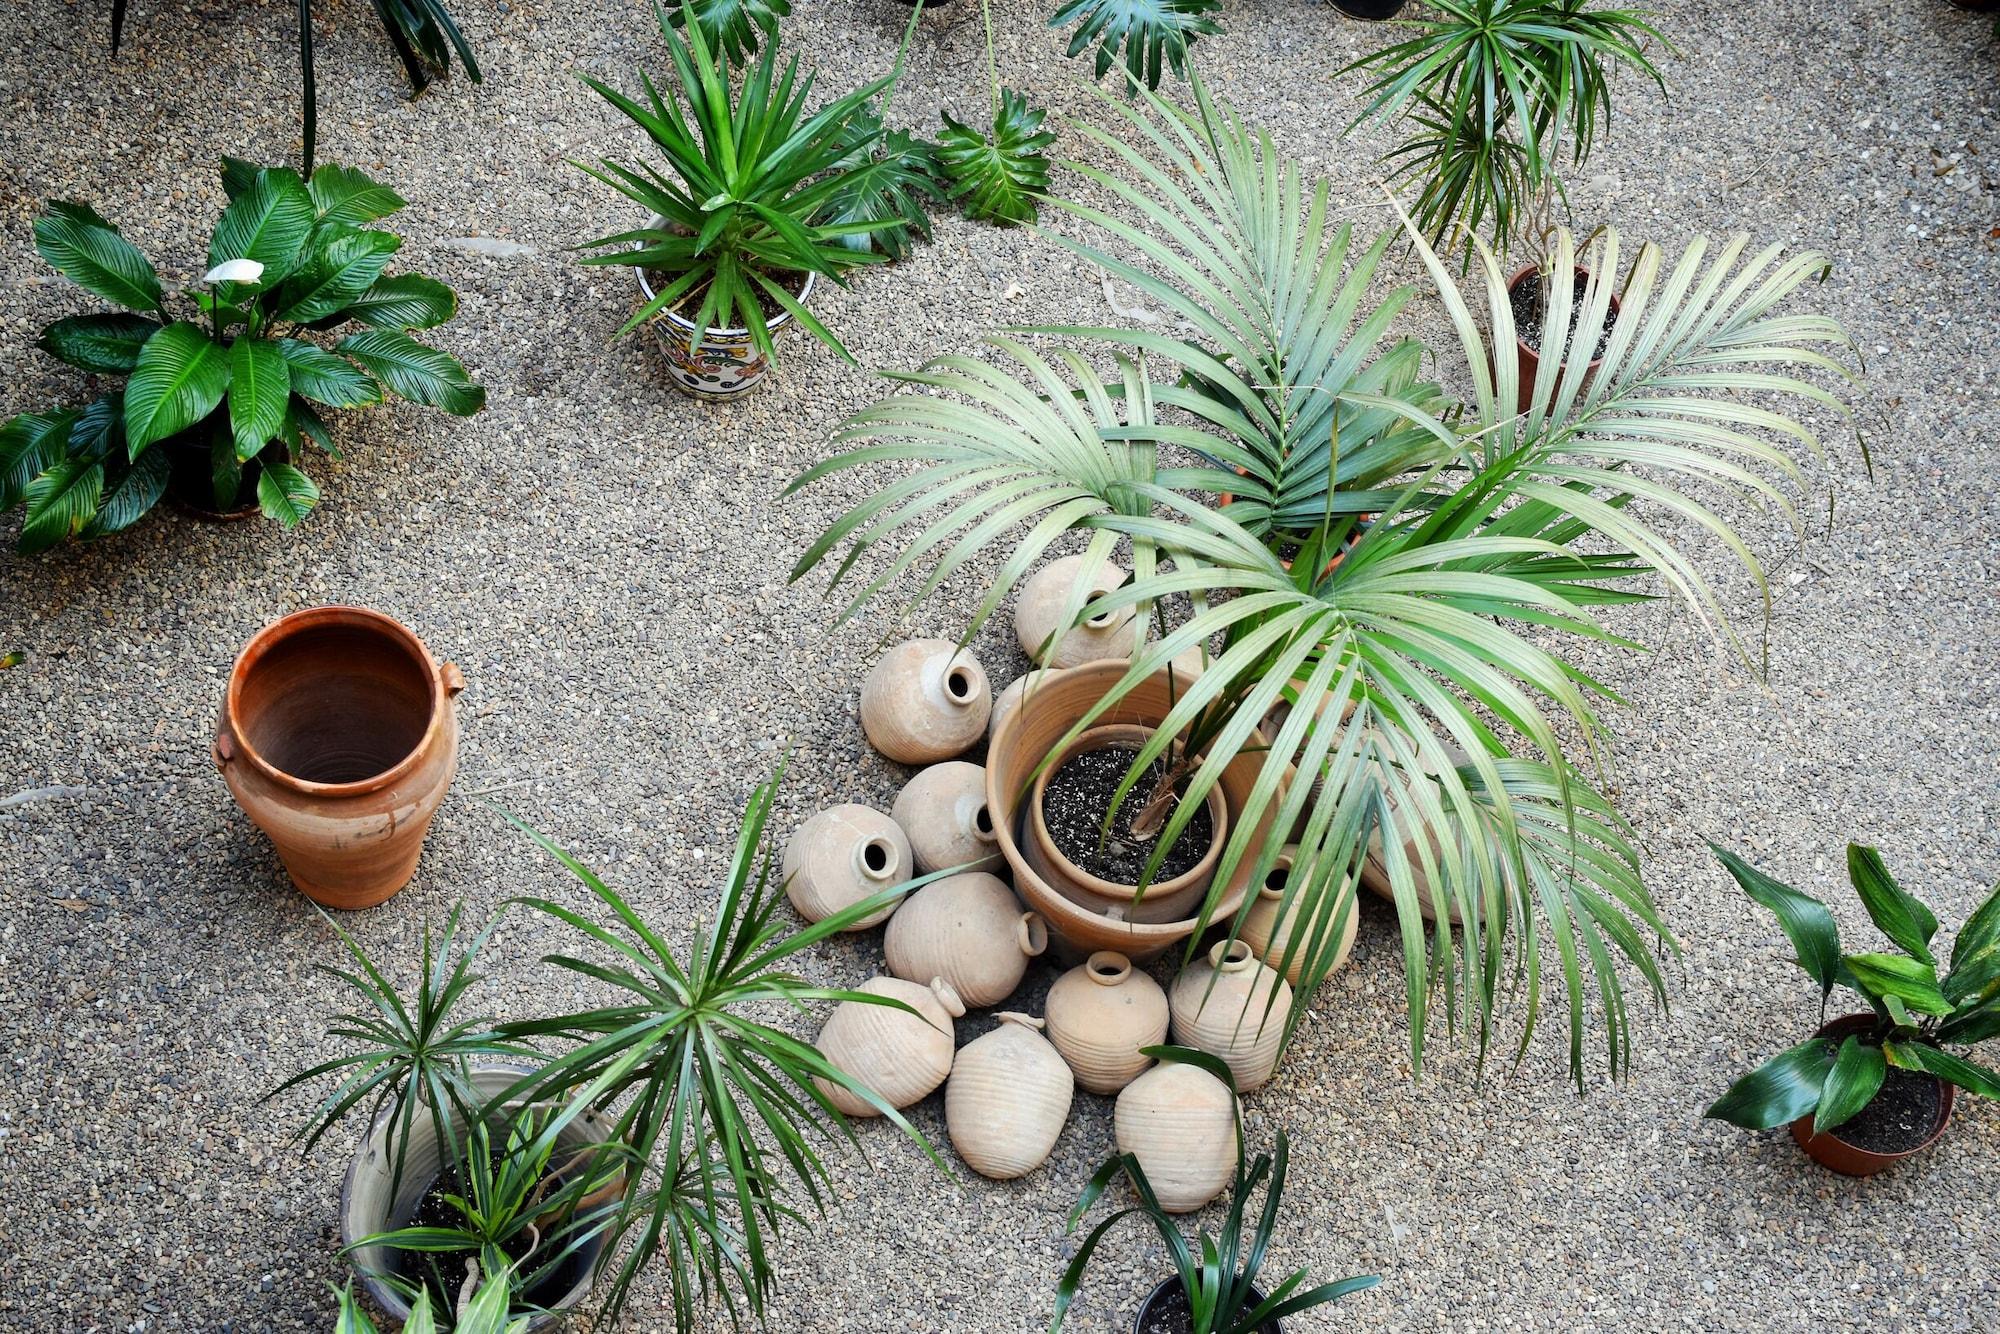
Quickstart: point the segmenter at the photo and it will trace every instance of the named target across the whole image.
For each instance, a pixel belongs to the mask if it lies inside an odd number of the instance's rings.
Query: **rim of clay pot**
[[[691,335],[699,334],[693,321],[668,308],[657,313],[674,325],[678,331]],[[748,340],[751,332],[746,328],[725,328],[709,328],[707,337],[717,340]],[[644,265],[634,265],[633,270],[645,301],[650,302],[658,295],[649,283]],[[802,305],[807,304],[815,288],[818,274],[808,271],[796,300]],[[766,321],[767,330],[773,334],[793,321],[793,313],[787,310]],[[665,224],[666,218],[654,213],[649,221],[656,226]],[[635,242],[633,249],[644,249],[643,244]]]
[[[1144,745],[1157,729],[1135,724],[1120,723],[1094,727],[1084,732],[1041,768],[1032,788],[1029,803],[1030,832],[1046,855],[1067,875],[1096,896],[1119,903],[1164,899],[1186,890],[1198,880],[1212,874],[1229,833],[1229,808],[1219,785],[1211,787],[1204,800],[1211,814],[1212,833],[1208,848],[1192,868],[1168,880],[1157,880],[1145,888],[1144,900],[1140,898],[1138,887],[1105,880],[1080,868],[1061,851],[1048,832],[1043,807],[1045,788],[1061,765],[1080,753],[1119,746]],[[1128,803],[1137,793],[1127,793]]]
[[[1156,1303],[1182,1285],[1178,1276],[1165,1279],[1153,1289],[1142,1303],[1134,1320],[1133,1329],[1134,1334],[1149,1334],[1145,1324]],[[1282,1321],[1269,1320],[1259,1327],[1259,1334],[1283,1334]],[[1249,1289],[1251,1309],[1265,1300],[1266,1294],[1253,1285]]]
[[[966,1007],[955,987],[942,976],[933,976],[928,984],[928,988],[941,1006],[952,1019],[962,1018],[966,1012]]]
[[[1257,891],[1258,898],[1274,902],[1281,901],[1288,886],[1285,882],[1275,885],[1271,882],[1273,877],[1282,875],[1287,881],[1295,863],[1294,854],[1282,850]]]
[[[1510,296],[1517,285],[1528,276],[1540,272],[1540,264],[1528,264],[1516,271],[1507,281],[1507,290]],[[1519,353],[1539,365],[1540,349],[1529,346],[1517,331],[1516,340]],[[1608,311],[1615,320],[1622,308],[1618,295],[1615,291],[1609,294]],[[1592,271],[1581,264],[1574,264],[1573,271],[1589,280]],[[1602,366],[1602,356],[1593,358],[1586,364],[1586,373]]]
[[[1101,950],[1090,954],[1083,965],[1086,977],[1095,984],[1107,987],[1118,986],[1132,974],[1133,968],[1131,960],[1119,951]]]
[[[895,846],[887,836],[878,833],[867,836],[855,845],[852,855],[854,871],[859,878],[871,881],[887,882],[895,876],[897,859]],[[879,853],[880,866],[874,865],[869,858],[870,851]]]
[[[1249,942],[1240,938],[1217,940],[1207,952],[1207,959],[1211,967],[1219,973],[1234,973],[1248,970],[1258,962]]]
[[[434,745],[445,724],[451,700],[464,685],[456,667],[436,660],[416,633],[382,611],[342,603],[297,610],[265,626],[243,647],[232,668],[225,698],[225,729],[236,754],[277,784],[305,794],[330,797],[360,795],[386,787],[410,773]],[[275,645],[299,633],[327,626],[348,626],[374,630],[400,645],[425,675],[431,711],[423,735],[395,765],[368,778],[342,783],[326,783],[300,778],[280,768],[260,755],[238,724],[243,691],[250,672]]]
[[[1793,1139],[1810,1158],[1831,1170],[1850,1176],[1871,1176],[1931,1148],[1946,1130],[1954,1105],[1956,1088],[1933,1074],[1929,1076],[1940,1088],[1939,1108],[1932,1128],[1921,1142],[1908,1149],[1886,1153],[1864,1149],[1840,1138],[1839,1128],[1816,1134],[1811,1132],[1812,1112],[1793,1121],[1789,1127]],[[1832,1020],[1818,1028],[1815,1037],[1838,1039],[1873,1028],[1877,1019],[1872,1013],[1856,1013]]]

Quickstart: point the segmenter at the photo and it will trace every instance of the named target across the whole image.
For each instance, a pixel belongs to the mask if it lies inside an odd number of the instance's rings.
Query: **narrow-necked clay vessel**
[[[237,657],[227,685],[211,754],[236,802],[271,839],[296,887],[316,901],[333,908],[356,909],[380,903],[399,891],[414,874],[425,836],[455,772],[459,736],[452,701],[466,684],[454,664],[437,662],[415,634],[382,612],[351,606],[324,606],[293,612],[259,631]]]
[[[1441,855],[1440,844],[1427,828],[1415,828],[1421,817],[1407,798],[1408,776],[1398,781],[1394,776],[1383,788],[1385,797],[1403,827],[1413,832],[1402,842],[1419,910],[1428,922],[1436,919],[1436,898],[1419,849],[1419,840],[1427,841],[1434,865]],[[1381,835],[1379,829],[1371,834],[1369,850],[1360,872],[1363,885],[1380,897],[1394,902],[1394,889]],[[1454,746],[1448,749],[1447,759],[1455,766],[1465,763],[1468,757]],[[1447,905],[1449,921],[1454,925],[1462,924],[1456,902]],[[1426,764],[1426,772],[1435,772],[1434,766]]]
[[[1169,995],[1174,1041],[1220,1057],[1229,1067],[1239,1093],[1248,1093],[1266,1082],[1277,1063],[1279,1047],[1292,1004],[1291,988],[1283,978],[1256,959],[1249,945],[1241,939],[1216,942],[1206,959],[1187,967],[1175,980]]]
[[[948,761],[923,769],[906,784],[892,805],[892,816],[907,836],[919,874],[962,867],[991,872],[1004,865],[997,849],[997,835],[987,805],[984,766],[962,761]]]
[[[1139,1076],[1118,1095],[1113,1119],[1118,1150],[1136,1156],[1163,1209],[1175,1213],[1193,1212],[1212,1200],[1230,1183],[1237,1161],[1234,1100],[1226,1084],[1194,1065],[1165,1062]]]
[[[990,715],[992,696],[986,672],[971,653],[941,639],[909,640],[886,653],[864,681],[860,703],[862,725],[869,742],[886,757],[904,764],[930,764],[959,756],[982,738]]]
[[[896,820],[863,804],[846,803],[818,813],[801,824],[786,845],[781,867],[787,895],[796,910],[809,922],[816,922],[912,877],[913,850]],[[865,916],[846,930],[861,931],[879,924],[896,911],[893,903]]]
[[[1000,692],[996,698],[989,718],[988,733],[989,739],[997,735],[1007,719],[1036,687],[1037,683],[1048,675],[1046,669],[1032,668],[1019,676]]]
[[[1130,607],[1104,613],[1065,628],[1059,623],[1066,601],[1083,576],[1086,556],[1073,555],[1048,563],[1022,585],[1016,598],[1015,625],[1019,645],[1029,658],[1046,667],[1065,668],[1103,659],[1129,658],[1137,641],[1138,624]],[[1128,571],[1107,559],[1096,564],[1082,605],[1124,584]],[[1062,631],[1047,655],[1048,641],[1058,630]]]
[[[1307,916],[1304,929],[1294,932],[1306,905],[1302,897],[1296,897],[1287,911],[1282,901],[1299,848],[1286,844],[1245,917],[1239,935],[1265,964],[1282,972],[1288,984],[1296,989],[1314,945],[1315,931],[1331,934],[1334,921],[1342,913],[1346,918],[1337,935],[1333,935],[1333,955],[1327,976],[1344,966],[1352,950],[1356,936],[1359,915],[1351,880],[1343,882],[1333,893],[1331,905],[1323,909],[1318,922]]]
[[[952,1067],[955,1042],[954,1020],[964,1014],[964,1005],[949,984],[937,977],[927,986],[891,977],[876,976],[855,990],[899,1000],[917,1012],[860,1001],[845,1001],[835,1008],[821,1032],[816,1047],[827,1060],[900,1110],[921,1100],[944,1082]],[[816,1077],[817,1086],[842,1112],[859,1117],[879,1115],[875,1109],[841,1086]]]
[[[1047,1160],[1063,1128],[1073,1100],[1074,1076],[1059,1052],[1040,1034],[1044,1021],[1018,1012],[1001,1012],[999,1026],[957,1051],[945,1095],[947,1130],[954,1147],[967,1164],[982,1175],[995,1180],[1018,1179]]]
[[[1045,1004],[1048,1037],[1075,1073],[1077,1082],[1093,1094],[1117,1093],[1153,1063],[1140,1049],[1162,1043],[1168,1034],[1170,1014],[1166,994],[1150,976],[1133,968],[1129,959],[1115,951],[1098,951],[1077,967],[1065,972],[1051,988]]]
[[[1047,929],[1040,915],[1025,910],[1006,883],[983,871],[948,876],[922,887],[901,905],[885,932],[884,949],[890,972],[907,981],[940,977],[950,984],[967,1007],[984,1008],[1001,1002],[1019,986],[1029,959],[1042,953],[1048,942]]]

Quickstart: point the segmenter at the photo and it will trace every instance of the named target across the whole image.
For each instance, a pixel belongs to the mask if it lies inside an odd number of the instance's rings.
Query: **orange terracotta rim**
[[[1539,273],[1540,265],[1528,264],[1516,271],[1507,281],[1507,290],[1510,296],[1517,285],[1530,274]],[[1529,346],[1517,331],[1516,340],[1519,353],[1538,366],[1540,357],[1540,350]],[[1615,320],[1622,310],[1617,292],[1611,292],[1609,296],[1608,310]],[[1583,275],[1587,280],[1593,275],[1590,270],[1579,264],[1572,267],[1575,274]],[[1602,365],[1603,357],[1594,357],[1587,363],[1586,372],[1591,371]]]
[[[224,727],[237,755],[276,783],[303,794],[326,797],[358,796],[389,786],[412,772],[438,741],[454,689],[448,689],[444,676],[447,665],[441,666],[414,632],[392,617],[371,608],[341,604],[332,604],[295,611],[265,626],[243,647],[232,668],[225,698]],[[430,710],[424,733],[404,757],[388,769],[364,779],[341,783],[325,783],[302,779],[273,764],[257,752],[237,723],[245,683],[250,673],[272,648],[300,633],[332,625],[372,630],[399,645],[420,669],[426,681]]]

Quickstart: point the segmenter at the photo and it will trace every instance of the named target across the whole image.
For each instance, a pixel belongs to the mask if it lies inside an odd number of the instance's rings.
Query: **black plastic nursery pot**
[[[1792,1136],[1806,1154],[1821,1165],[1848,1176],[1870,1177],[1928,1149],[1941,1137],[1950,1119],[1956,1088],[1934,1076],[1919,1076],[1892,1068],[1891,1074],[1901,1078],[1928,1082],[1936,1088],[1936,1111],[1926,1133],[1912,1146],[1895,1149],[1867,1148],[1841,1137],[1855,1122],[1850,1122],[1826,1133],[1813,1134],[1811,1113],[1789,1124]],[[1820,1028],[1816,1035],[1836,1041],[1872,1029],[1876,1021],[1872,1014],[1854,1014],[1831,1021]],[[1872,1103],[1860,1115],[1864,1116],[1876,1104]]]
[[[216,508],[210,468],[210,455],[206,435],[199,426],[193,430],[153,446],[168,450],[171,466],[166,495],[176,508],[194,517],[211,522],[232,522],[253,517],[261,512],[258,496],[258,486],[262,471],[260,459],[254,458],[244,463],[235,499],[228,507]]]
[[[1407,6],[1407,0],[1330,0],[1334,8],[1350,17],[1367,21],[1380,21],[1394,18]]]
[[[1185,1293],[1179,1277],[1164,1280],[1149,1295],[1140,1308],[1133,1326],[1134,1334],[1188,1334],[1192,1326]],[[1259,1327],[1259,1334],[1283,1334],[1282,1322],[1269,1321]],[[1250,1291],[1252,1305],[1263,1302],[1265,1295],[1253,1286]]]

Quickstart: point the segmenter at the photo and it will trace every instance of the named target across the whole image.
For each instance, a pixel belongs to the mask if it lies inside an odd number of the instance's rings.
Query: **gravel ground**
[[[108,543],[33,560],[0,555],[0,648],[29,654],[0,680],[0,1324],[25,1330],[324,1330],[347,1134],[302,1160],[288,1144],[309,1099],[259,1097],[309,1058],[336,989],[312,970],[334,947],[207,763],[217,692],[236,649],[262,622],[303,604],[358,600],[397,614],[465,670],[463,771],[407,892],[347,924],[380,957],[402,957],[455,899],[477,912],[563,883],[474,793],[493,793],[632,892],[658,922],[686,923],[710,901],[746,794],[789,742],[799,751],[782,822],[845,798],[887,805],[903,775],[860,740],[855,685],[887,623],[834,628],[818,591],[784,582],[792,558],[863,479],[777,499],[879,382],[794,335],[774,387],[721,410],[676,396],[652,347],[610,337],[634,303],[625,275],[577,268],[566,247],[627,223],[628,213],[563,160],[631,149],[631,136],[574,77],[664,64],[645,3],[462,0],[454,6],[488,74],[409,101],[364,3],[320,5],[321,154],[381,173],[409,198],[402,263],[451,281],[464,309],[439,336],[490,387],[490,409],[468,422],[403,407],[345,419],[346,462],[316,465],[324,507],[293,537],[266,523],[210,527],[164,512]],[[1724,882],[1703,841],[1722,840],[1867,924],[1842,895],[1841,843],[1863,839],[1955,922],[2000,871],[2000,534],[1994,508],[1999,126],[1990,24],[1931,0],[1870,0],[1844,7],[1662,0],[1660,23],[1683,43],[1669,100],[1623,79],[1618,124],[1576,189],[1578,218],[1670,244],[1732,231],[1829,252],[1836,270],[1810,298],[1842,318],[1867,354],[1871,484],[1847,441],[1804,506],[1815,530],[1802,545],[1779,520],[1731,513],[1778,569],[1765,683],[1662,605],[1623,618],[1656,653],[1592,661],[1634,704],[1616,718],[1615,791],[1642,834],[1652,884],[1687,952],[1668,1015],[1640,1006],[1631,1080],[1570,1092],[1553,1028],[1514,1070],[1476,1071],[1441,1042],[1421,1084],[1410,1081],[1394,924],[1370,904],[1353,965],[1323,992],[1278,1077],[1250,1103],[1252,1139],[1290,1130],[1295,1172],[1277,1261],[1385,1282],[1296,1329],[1991,1329],[2000,1288],[2000,1115],[1969,1101],[1940,1147],[1900,1173],[1860,1184],[1810,1169],[1781,1134],[1752,1136],[1698,1117],[1731,1076],[1800,1033],[1812,1014],[1775,926]],[[88,199],[185,281],[220,205],[219,152],[278,160],[297,150],[290,5],[266,0],[134,4],[123,56],[110,58],[101,4],[18,0],[0,13],[0,412],[80,399],[82,385],[31,345],[45,320],[90,305],[34,257],[29,225],[45,196]],[[1019,1184],[943,1179],[887,1129],[869,1128],[826,1219],[787,1237],[774,1330],[1029,1332],[1046,1324],[1073,1194],[1111,1141],[1109,1101],[1083,1096],[1051,1163]],[[821,306],[866,368],[908,366],[1005,321],[1110,319],[1098,280],[1045,237],[946,220],[933,244]],[[1367,229],[1381,225],[1367,161],[1379,138],[1340,139],[1354,87],[1328,76],[1380,35],[1317,6],[1230,0],[1226,34],[1199,47],[1208,78],[1321,173]],[[924,126],[985,105],[977,12],[960,0],[920,33],[898,109]],[[904,10],[884,0],[801,3],[786,32],[841,80],[887,70]],[[999,16],[1004,78],[1067,114],[1105,118],[1036,4]],[[1122,1330],[1163,1264],[1137,1230],[1109,1246],[1078,1309],[1078,1331]],[[533,964],[559,937],[524,917],[497,938],[487,1000],[513,1011],[563,1003],[569,987]],[[953,634],[981,589],[968,579],[922,609],[911,628]],[[874,935],[815,959],[818,976],[858,982],[879,958]],[[998,681],[1022,662],[991,632],[978,645]],[[1722,590],[1756,631],[1749,581],[1726,576]],[[657,1293],[645,1293],[625,1327],[661,1329]],[[916,1120],[942,1137],[938,1098]]]

